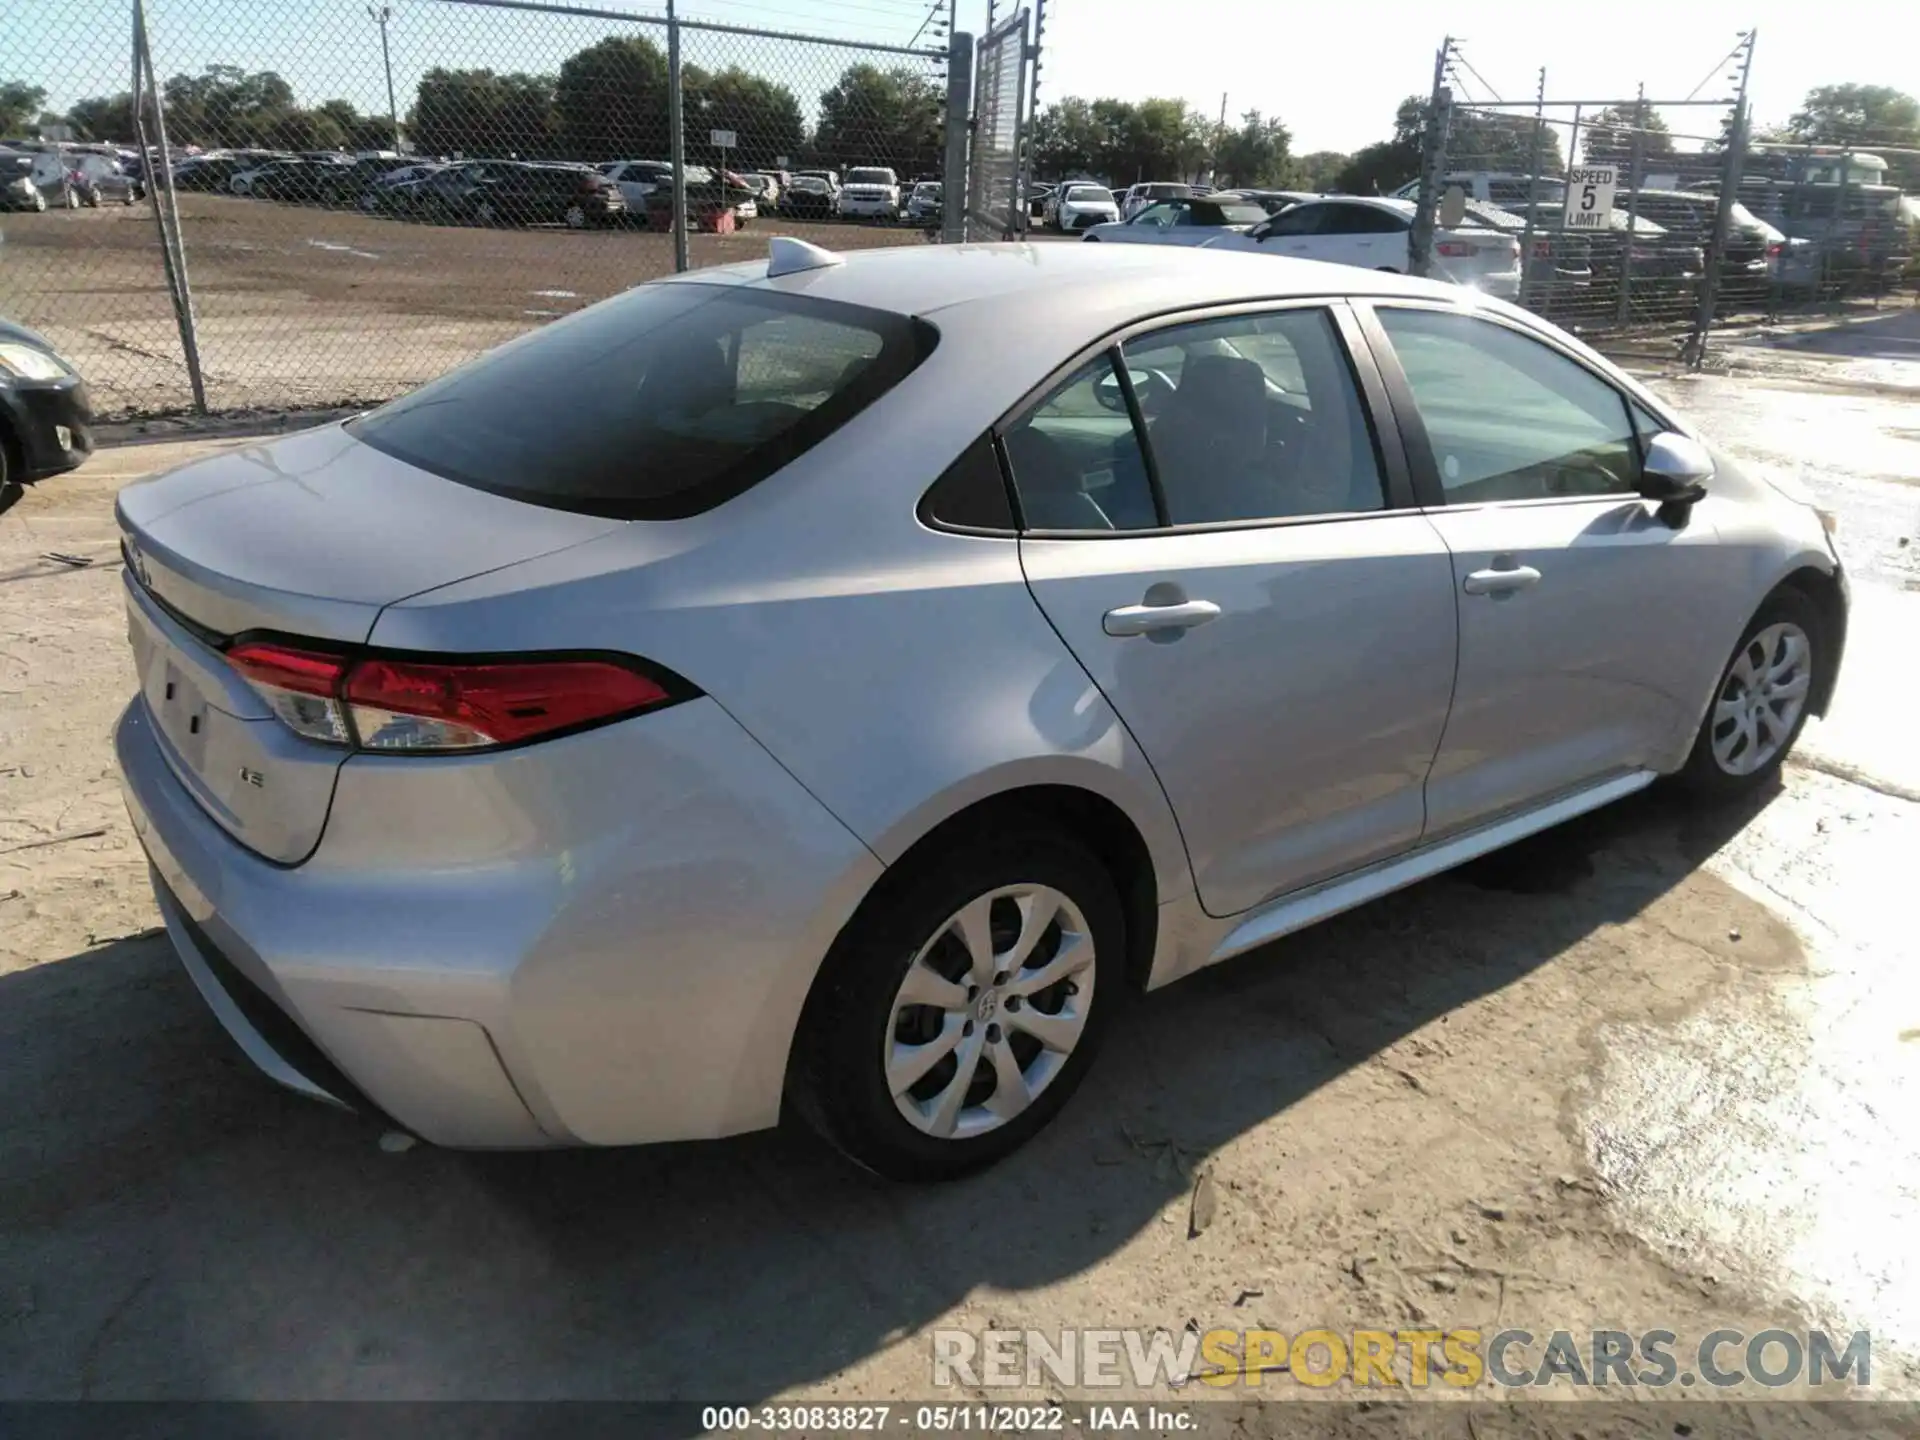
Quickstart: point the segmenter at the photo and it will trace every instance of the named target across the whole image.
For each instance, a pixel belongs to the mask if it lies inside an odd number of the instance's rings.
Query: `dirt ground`
[[[1592,1330],[1873,1329],[1875,1395],[1911,1395],[1920,1384],[1917,1066],[1920,1008],[1906,918],[1920,807],[1893,787],[1850,781],[1819,723],[1779,793],[1738,812],[1696,813],[1655,792],[1172,987],[1128,1014],[1076,1102],[1038,1142],[989,1174],[951,1187],[903,1190],[852,1173],[800,1133],[622,1152],[492,1155],[382,1150],[376,1128],[274,1090],[219,1032],[168,950],[117,790],[107,732],[131,688],[110,503],[123,482],[239,439],[128,445],[28,494],[0,518],[0,1398],[644,1398],[739,1404],[778,1398],[929,1399],[932,1328],[1197,1327]],[[1916,516],[1906,480],[1850,475],[1849,513],[1885,504],[1900,523],[1840,531],[1862,570],[1902,565]],[[1905,609],[1850,654],[1839,706],[1911,640]],[[1693,401],[1754,418],[1756,454],[1772,399],[1737,381]],[[1195,1230],[1195,1194],[1217,1196],[1215,1218]],[[1809,1411],[1779,1434],[1837,1429]],[[1273,1376],[1274,1398],[1321,1394]],[[582,245],[646,245],[647,237],[586,237]],[[1898,429],[1894,402],[1872,423]]]
[[[489,228],[418,224],[362,214],[195,193],[178,197],[201,354],[212,409],[312,407],[388,399],[528,328],[674,270],[671,235],[628,228],[574,232],[561,227]],[[105,415],[186,409],[192,396],[164,276],[159,235],[151,206],[0,215],[0,313],[43,331],[81,366]],[[926,243],[916,228],[765,219],[733,236],[691,235],[691,263],[704,266],[764,256],[770,235],[791,235],[836,248]]]

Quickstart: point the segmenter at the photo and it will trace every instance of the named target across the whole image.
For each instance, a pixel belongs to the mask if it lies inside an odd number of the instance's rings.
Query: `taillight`
[[[229,664],[258,692],[283,723],[303,737],[332,744],[351,745],[352,738],[339,695],[348,667],[343,657],[304,651],[266,643],[243,643],[225,652]]]
[[[665,684],[620,662],[600,659],[528,659],[466,663],[332,655],[262,642],[247,642],[228,650],[227,659],[290,729],[310,740],[389,753],[437,753],[514,745],[624,717],[671,702],[676,697]]]
[[[1783,252],[1783,245],[1779,243],[1771,243],[1766,246],[1765,253],[1768,259],[1777,259]]]
[[[1459,258],[1469,256],[1475,253],[1475,247],[1469,243],[1461,241],[1448,240],[1438,242],[1435,247],[1438,254],[1443,256]]]
[[[1546,259],[1551,257],[1551,242],[1543,238],[1536,238],[1533,242],[1533,254],[1535,259]]]

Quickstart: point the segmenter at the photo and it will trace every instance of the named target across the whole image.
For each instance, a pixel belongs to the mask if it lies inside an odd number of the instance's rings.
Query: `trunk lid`
[[[127,565],[129,633],[141,693],[169,767],[212,818],[240,842],[278,864],[297,864],[311,854],[325,825],[336,772],[349,752],[295,736],[225,661],[221,649],[235,635],[262,631],[337,646],[362,644],[385,605],[432,588],[585,542],[624,522],[530,505],[432,476],[329,427],[226,453],[123,489],[116,508]]]

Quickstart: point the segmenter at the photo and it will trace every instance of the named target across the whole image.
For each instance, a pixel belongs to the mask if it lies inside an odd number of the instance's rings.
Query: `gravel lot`
[[[493,1156],[381,1149],[369,1125],[286,1096],[257,1077],[211,1021],[158,933],[142,860],[119,800],[106,736],[129,688],[111,500],[126,480],[239,439],[126,446],[30,493],[0,518],[0,1398],[674,1398],[742,1404],[774,1397],[929,1398],[930,1326],[1472,1326],[1494,1329],[1873,1327],[1878,1393],[1913,1394],[1920,1343],[1914,1030],[1920,1010],[1901,898],[1920,842],[1920,804],[1799,765],[1764,809],[1703,815],[1653,793],[1175,986],[1132,1012],[1060,1124],[992,1174],[942,1189],[890,1189],[848,1171],[799,1134],[623,1152]],[[1906,561],[1915,507],[1898,473],[1847,475],[1841,535],[1858,574]],[[644,257],[656,238],[425,232],[342,217],[389,242]],[[1854,643],[1839,709],[1872,677],[1906,663],[1911,605]],[[1748,381],[1701,381],[1688,403],[1747,416],[1758,455],[1781,398]],[[509,327],[507,315],[461,314],[466,285],[411,272],[424,316]],[[265,295],[328,293],[284,256],[248,262]],[[1832,396],[1846,425],[1900,430],[1900,404]],[[1204,1175],[1218,1197],[1218,1219],[1191,1234],[1192,1195]],[[1842,1422],[1808,1410],[1768,1433],[1831,1434]],[[1584,1412],[1566,1425],[1592,1435],[1651,1432]],[[1920,602],[1890,571],[1875,603]],[[79,223],[138,227],[139,211]],[[1815,722],[1811,756],[1839,732]]]
[[[671,236],[637,230],[496,229],[439,226],[210,194],[182,194],[180,207],[209,403],[214,410],[311,407],[389,398],[526,329],[673,270]],[[103,414],[148,413],[187,407],[191,394],[163,272],[159,236],[150,205],[0,215],[0,312],[48,333],[87,373]],[[764,256],[769,236],[786,233],[833,247],[925,243],[920,229],[848,223],[794,223],[768,218],[733,236],[690,236],[693,264],[703,266]]]

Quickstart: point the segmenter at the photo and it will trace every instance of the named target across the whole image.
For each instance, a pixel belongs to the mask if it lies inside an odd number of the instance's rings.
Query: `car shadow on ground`
[[[0,978],[0,1292],[0,1398],[611,1398],[751,1401],[826,1378],[936,1319],[973,1292],[1040,1288],[1100,1264],[1126,1245],[1191,1183],[1142,1157],[1135,1142],[1168,1139],[1202,1154],[1279,1114],[1426,1023],[1519,980],[1600,926],[1633,917],[1673,887],[1752,816],[1754,806],[1698,814],[1668,796],[1650,793],[1150,996],[1123,1017],[1085,1088],[1051,1129],[995,1171],[948,1187],[899,1188],[857,1173],[790,1129],[706,1145],[527,1154],[383,1153],[371,1124],[286,1095],[260,1080],[216,1028],[156,932]]]

